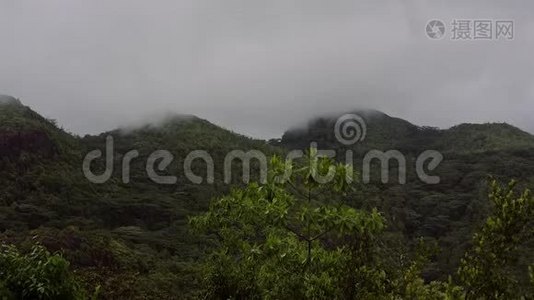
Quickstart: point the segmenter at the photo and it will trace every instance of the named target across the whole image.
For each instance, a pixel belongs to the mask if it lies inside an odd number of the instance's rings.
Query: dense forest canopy
[[[195,117],[175,116],[155,124],[111,131],[94,136],[77,137],[66,131],[13,98],[3,97],[0,103],[0,242],[0,297],[33,298],[165,299],[210,297],[217,298],[303,298],[466,299],[532,297],[534,249],[532,238],[532,196],[526,191],[534,186],[534,136],[507,124],[462,124],[446,130],[416,126],[406,121],[377,112],[354,111],[365,119],[368,129],[365,141],[352,145],[340,144],[333,134],[336,117],[316,118],[303,128],[288,130],[280,140],[265,141],[250,139]],[[384,151],[395,149],[403,153],[408,163],[406,185],[395,181],[399,165],[389,165],[391,180],[384,184],[377,173],[371,173],[371,184],[361,183],[361,163],[346,169],[343,153],[351,149],[356,163],[372,148]],[[235,149],[260,151],[272,160],[267,182],[260,183],[256,172],[249,184],[241,182],[242,165],[235,165],[231,184],[224,184],[223,168],[225,155]],[[114,137],[114,172],[108,182],[97,184],[89,183],[82,171],[82,160],[88,152],[99,148],[105,154],[106,136]],[[214,183],[193,184],[181,171],[187,153],[200,149],[209,152],[214,161]],[[146,161],[152,151],[166,149],[175,156],[174,162],[162,172],[178,176],[176,184],[159,186],[146,176]],[[288,166],[283,157],[293,149],[308,150],[313,141],[319,149],[334,149],[339,160],[319,158],[312,152],[292,166],[295,172],[289,183],[281,184],[274,180],[277,170]],[[413,162],[420,153],[429,149],[440,151],[445,158],[433,174],[442,178],[438,185],[423,184],[415,175]],[[329,185],[317,185],[310,174],[327,170],[334,165],[341,175],[356,171],[352,184],[336,179]],[[134,148],[140,155],[131,162],[130,182],[123,183],[120,167],[125,154]],[[196,160],[191,168],[201,177],[206,178],[206,165]],[[95,162],[95,173],[105,168],[103,159]],[[319,170],[314,170],[310,161],[317,162]],[[258,163],[252,163],[252,171],[257,171]]]

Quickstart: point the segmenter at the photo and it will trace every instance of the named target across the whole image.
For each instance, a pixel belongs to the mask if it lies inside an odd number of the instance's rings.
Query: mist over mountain
[[[4,105],[8,104],[13,105],[21,105],[21,102],[17,99],[11,96],[3,95],[0,94],[0,105]]]
[[[534,298],[534,58],[534,0],[450,0],[446,1],[306,0],[162,0],[85,1],[81,0],[26,1],[0,0],[0,300],[81,300],[262,299],[490,300]]]
[[[193,114],[247,135],[262,138],[278,138],[288,127],[329,110],[347,111],[360,106],[374,108],[424,126],[447,128],[460,123],[505,122],[534,133],[532,118],[534,63],[531,57],[534,47],[532,36],[534,10],[529,0],[497,1],[449,1],[447,5],[440,2],[407,1],[384,3],[371,0],[320,2],[299,1],[292,3],[277,1],[272,4],[232,1],[223,5],[209,0],[202,4],[189,0],[169,1],[155,7],[146,1],[132,0],[126,9],[122,3],[88,4],[61,0],[51,3],[2,3],[0,7],[0,33],[6,46],[0,49],[3,71],[0,77],[3,92],[16,95],[46,116],[54,116],[69,130],[79,135],[99,133],[154,113],[169,111]],[[516,34],[512,40],[472,41],[451,41],[452,20],[459,18],[490,20],[514,19]],[[432,18],[445,22],[447,37],[441,40],[430,40],[425,33],[425,26]]]
[[[422,151],[431,149],[446,152],[477,152],[494,151],[518,148],[529,148],[534,147],[534,136],[520,129],[505,123],[496,123],[474,124],[465,123],[446,129],[440,129],[436,127],[418,126],[399,118],[393,117],[375,110],[357,110],[346,112],[362,117],[365,127],[366,135],[363,140],[354,145],[355,150],[371,149],[386,150],[397,149],[407,151]],[[286,131],[280,140],[280,144],[288,148],[299,148],[308,147],[314,141],[327,148],[339,148],[340,144],[335,135],[336,130],[335,126],[336,122],[343,114],[327,115],[310,119],[307,125],[300,126]]]
[[[523,186],[534,185],[534,136],[508,124],[463,124],[447,129],[418,126],[375,110],[355,110],[347,113],[357,114],[365,121],[367,132],[364,140],[352,145],[342,145],[334,134],[337,113],[313,118],[304,126],[287,130],[281,139],[268,142],[247,137],[223,128],[195,116],[168,114],[164,117],[82,138],[69,133],[12,97],[2,96],[0,107],[0,174],[3,183],[0,189],[0,239],[21,245],[36,239],[51,250],[61,250],[81,276],[89,282],[110,282],[102,286],[107,296],[130,294],[150,296],[183,293],[192,297],[198,292],[199,268],[198,263],[217,242],[212,236],[194,235],[188,229],[188,218],[207,210],[212,199],[228,192],[232,187],[240,186],[240,165],[235,165],[231,185],[223,184],[223,166],[225,155],[233,150],[259,150],[268,157],[275,154],[283,155],[293,149],[307,149],[313,141],[321,148],[335,150],[340,154],[349,149],[354,151],[356,161],[372,149],[401,151],[408,160],[408,177],[405,185],[398,184],[398,165],[390,164],[390,183],[380,183],[380,178],[373,170],[371,183],[346,196],[347,204],[360,209],[378,208],[388,220],[388,235],[411,246],[419,236],[436,241],[447,255],[439,256],[423,274],[428,280],[441,279],[458,265],[461,255],[469,246],[471,235],[489,209],[485,196],[487,179],[491,176],[504,180],[520,177]],[[82,172],[82,160],[88,152],[97,149],[105,153],[107,135],[114,138],[114,172],[106,183],[98,185],[89,182]],[[194,184],[184,176],[183,159],[193,150],[204,150],[212,156],[215,166],[213,184]],[[418,154],[427,149],[440,150],[444,156],[443,162],[432,174],[441,177],[439,185],[423,185],[414,174],[412,162]],[[176,184],[162,186],[151,181],[146,174],[147,157],[156,150],[169,150],[175,160],[162,174],[177,176]],[[130,183],[123,183],[121,167],[123,156],[130,150],[138,150],[140,155],[131,162]],[[194,172],[205,179],[207,173],[205,163],[198,161],[192,165]],[[521,261],[529,261],[533,252],[528,247],[521,250]],[[103,170],[104,162],[103,157],[93,166],[96,173]],[[362,165],[358,162],[354,165],[359,171]],[[136,284],[120,284],[125,280]]]

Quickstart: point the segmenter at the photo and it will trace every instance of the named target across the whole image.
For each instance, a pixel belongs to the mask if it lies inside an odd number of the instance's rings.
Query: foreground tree
[[[364,253],[374,238],[384,227],[384,220],[377,211],[370,212],[358,211],[334,200],[337,193],[342,195],[351,188],[350,182],[353,176],[351,167],[333,163],[330,159],[320,158],[313,149],[299,165],[273,157],[267,183],[262,186],[254,183],[242,189],[235,189],[227,196],[213,203],[208,213],[191,220],[193,227],[204,232],[214,233],[220,238],[221,248],[212,255],[207,278],[210,286],[209,295],[224,298],[232,297],[291,298],[341,297],[348,291],[344,287],[355,285],[356,278],[346,270],[354,258],[359,259],[364,256],[353,255],[353,251]],[[344,243],[348,236],[358,238],[356,243]]]
[[[514,192],[514,183],[503,189],[493,181],[490,197],[494,205],[494,213],[475,237],[473,248],[462,261],[457,277],[450,277],[447,282],[425,282],[420,275],[432,252],[427,244],[421,243],[418,253],[410,262],[397,269],[387,264],[391,259],[383,255],[383,246],[379,246],[378,239],[385,226],[384,218],[375,210],[368,212],[345,206],[340,199],[353,187],[352,181],[355,177],[351,168],[320,157],[313,150],[299,162],[283,161],[275,156],[272,160],[267,182],[263,184],[252,183],[243,188],[234,190],[227,196],[213,202],[208,212],[191,219],[192,227],[201,232],[215,234],[221,245],[210,257],[205,265],[207,298],[230,299],[465,299],[493,299],[516,296],[510,288],[514,282],[501,266],[510,262],[507,257],[532,230],[528,225],[533,216],[533,200],[527,192],[517,196]]]
[[[86,295],[82,287],[69,270],[69,263],[64,258],[57,254],[52,254],[43,247],[39,245],[33,246],[30,252],[26,254],[21,253],[14,245],[2,245],[0,249],[0,299],[87,299]]]
[[[473,247],[461,262],[459,274],[462,283],[465,287],[468,299],[506,299],[519,298],[521,292],[526,292],[519,288],[517,280],[510,271],[510,267],[516,260],[517,250],[520,244],[533,237],[534,233],[534,199],[527,190],[518,195],[515,191],[516,184],[514,180],[506,186],[500,186],[495,180],[490,183],[491,190],[489,196],[493,209],[493,215],[488,218],[479,232],[475,234],[473,241]]]

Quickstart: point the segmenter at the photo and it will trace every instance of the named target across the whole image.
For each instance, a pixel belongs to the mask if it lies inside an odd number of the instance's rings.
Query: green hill
[[[453,270],[458,263],[461,255],[469,245],[471,234],[488,212],[486,182],[490,176],[505,181],[517,178],[524,186],[534,187],[534,136],[507,124],[464,124],[442,130],[430,127],[419,127],[408,122],[379,112],[356,111],[365,121],[367,128],[365,139],[352,145],[346,146],[338,142],[334,134],[336,120],[340,116],[331,116],[312,119],[306,127],[287,131],[278,145],[290,149],[306,149],[311,142],[316,142],[321,149],[335,149],[339,160],[344,160],[345,150],[353,150],[355,157],[355,168],[361,171],[363,158],[370,150],[398,150],[405,156],[407,164],[407,183],[400,186],[397,175],[399,165],[395,162],[390,164],[389,184],[380,183],[379,166],[376,160],[371,169],[371,184],[362,186],[362,191],[348,197],[356,207],[377,207],[388,216],[391,234],[401,234],[408,245],[418,237],[424,237],[436,240],[444,252],[427,272],[428,279],[433,279]],[[440,184],[428,185],[418,179],[415,169],[415,160],[424,150],[439,150],[443,155],[444,159],[432,175],[440,177]],[[525,250],[525,254],[531,252],[534,247]]]
[[[534,148],[534,136],[515,127],[505,123],[489,123],[485,124],[462,124],[443,131],[439,139],[435,142],[434,147],[438,149],[442,149],[453,152],[474,152],[495,151],[519,149]]]
[[[534,136],[515,127],[505,123],[469,124],[461,124],[448,129],[440,129],[433,127],[421,127],[404,120],[390,116],[381,112],[369,110],[347,112],[360,116],[364,121],[367,128],[365,139],[349,147],[345,147],[335,138],[335,122],[341,115],[317,117],[310,120],[307,125],[288,130],[284,134],[279,144],[287,149],[308,147],[311,142],[316,142],[324,148],[350,148],[358,153],[364,153],[371,149],[386,150],[396,149],[406,152],[419,152],[429,149],[436,149],[444,152],[461,153],[467,153],[534,148]]]
[[[205,210],[212,198],[228,191],[228,185],[222,184],[224,155],[231,150],[260,150],[268,155],[275,150],[264,142],[236,134],[196,117],[173,116],[154,124],[125,129],[119,129],[96,136],[75,137],[60,129],[53,123],[18,102],[0,104],[0,146],[9,152],[0,163],[0,175],[3,179],[0,195],[0,240],[22,244],[36,239],[52,250],[61,250],[77,271],[92,288],[98,284],[103,284],[103,294],[113,299],[117,295],[139,299],[148,297],[163,298],[178,294],[190,295],[199,289],[195,284],[196,264],[211,243],[210,238],[191,235],[188,230],[188,217]],[[82,172],[82,162],[85,154],[92,150],[105,148],[106,136],[114,136],[114,173],[108,182],[98,185],[90,183]],[[185,178],[182,165],[187,153],[194,150],[204,150],[211,154],[215,163],[215,184],[194,184]],[[166,172],[178,176],[178,183],[171,185],[160,185],[151,181],[146,174],[147,155],[157,150],[168,150],[176,159]],[[131,179],[129,184],[122,183],[120,168],[123,156],[128,150],[139,150],[140,156],[132,162]],[[205,175],[205,166],[200,162],[192,166],[198,175]],[[104,162],[103,158],[94,162],[94,172],[98,173]],[[240,173],[234,172],[237,178]]]
[[[240,135],[194,116],[172,115],[152,123],[114,130],[93,136],[78,137],[70,134],[12,97],[0,96],[0,179],[0,241],[24,245],[37,239],[49,249],[61,251],[90,289],[101,283],[104,299],[128,298],[132,299],[194,297],[198,290],[198,262],[215,243],[213,237],[193,235],[188,228],[188,217],[205,211],[212,198],[228,192],[231,186],[240,185],[241,164],[234,165],[232,185],[223,184],[223,165],[226,154],[233,150],[259,150],[268,156],[294,149],[306,149],[311,142],[317,142],[322,149],[336,149],[340,157],[349,148],[355,152],[356,169],[361,170],[361,158],[371,149],[387,150],[396,149],[406,155],[408,166],[407,184],[400,186],[396,180],[397,164],[391,164],[391,181],[383,185],[373,173],[372,184],[360,186],[358,192],[346,196],[346,202],[356,207],[377,207],[388,217],[391,240],[402,239],[407,248],[420,236],[436,240],[444,251],[425,272],[427,279],[439,278],[454,269],[470,240],[472,232],[487,213],[486,183],[489,174],[504,180],[512,178],[520,179],[523,186],[534,186],[534,136],[506,124],[465,124],[444,130],[414,125],[407,121],[375,111],[354,111],[365,120],[367,131],[364,141],[348,146],[338,143],[334,133],[336,115],[312,119],[306,127],[288,130],[276,146]],[[93,184],[86,179],[82,171],[82,161],[88,152],[99,148],[104,154],[107,136],[112,136],[114,141],[114,170],[110,179],[102,184]],[[183,166],[186,155],[194,150],[204,150],[213,157],[215,183],[194,184],[184,176]],[[442,177],[439,185],[428,185],[421,182],[414,174],[414,159],[426,149],[440,150],[445,158],[433,174]],[[177,184],[163,185],[155,183],[147,177],[146,166],[149,155],[157,150],[167,150],[175,157],[170,166],[159,174],[177,176]],[[140,155],[131,161],[130,183],[123,183],[121,167],[124,156],[130,150],[137,150]],[[201,161],[195,161],[193,167],[194,173],[206,179],[206,165]],[[104,170],[104,158],[94,161],[92,170],[98,174]],[[525,258],[533,252],[525,248]]]
[[[419,132],[418,127],[402,119],[392,117],[378,111],[370,110],[362,110],[358,111],[347,112],[362,117],[367,127],[367,133],[364,140],[357,143],[359,148],[368,149],[372,148],[379,149],[391,148],[397,145],[402,145],[405,139],[416,138]],[[319,117],[310,120],[307,125],[291,129],[284,133],[281,140],[281,145],[287,148],[298,148],[309,147],[310,142],[317,142],[319,146],[327,148],[339,148],[341,144],[337,140],[335,134],[335,126],[336,120],[342,115],[335,115],[331,116]]]

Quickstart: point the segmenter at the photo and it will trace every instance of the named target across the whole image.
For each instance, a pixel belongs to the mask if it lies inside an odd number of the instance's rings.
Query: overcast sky
[[[534,134],[534,2],[530,0],[518,1],[404,1],[262,0],[221,1],[73,0],[0,0],[0,93],[13,95],[45,116],[55,119],[68,130],[78,134],[97,133],[168,112],[192,114],[246,135],[264,138],[281,136],[284,130],[322,112],[340,111],[363,107],[377,109],[420,125],[447,127],[464,122],[508,122]],[[514,40],[451,40],[453,19],[514,20]],[[441,19],[446,25],[445,38],[431,41],[426,35],[425,26],[431,19]]]

